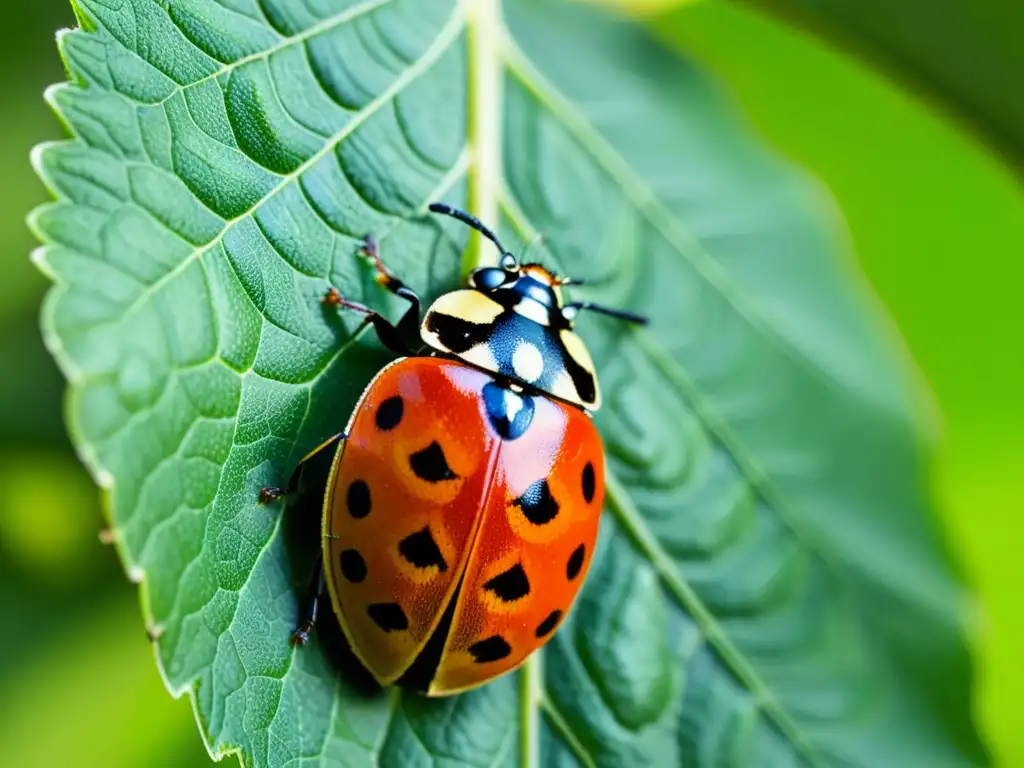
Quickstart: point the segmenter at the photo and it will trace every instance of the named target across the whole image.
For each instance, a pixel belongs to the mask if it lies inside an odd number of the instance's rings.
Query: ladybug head
[[[525,301],[523,314],[540,316],[542,310],[547,316],[545,323],[557,327],[571,328],[579,310],[588,309],[639,324],[646,324],[646,318],[627,311],[606,307],[588,302],[565,304],[561,287],[568,284],[581,285],[583,280],[560,276],[538,263],[520,263],[516,257],[502,245],[495,233],[470,214],[441,203],[432,203],[428,208],[433,212],[451,216],[474,228],[493,243],[500,251],[499,265],[495,267],[480,267],[469,275],[469,283],[472,288],[490,296],[504,307]]]
[[[572,328],[571,316],[566,316],[561,287],[565,282],[539,264],[529,264],[519,265],[511,254],[506,252],[502,257],[502,267],[485,267],[474,270],[469,277],[469,284],[475,290],[485,294],[504,307],[517,310],[521,314],[541,324],[561,328]]]
[[[599,396],[594,368],[584,342],[571,330],[579,310],[588,309],[634,323],[646,323],[645,319],[628,311],[613,309],[587,302],[564,303],[562,285],[581,282],[559,276],[538,263],[521,263],[514,255],[503,247],[495,234],[472,215],[440,203],[430,204],[430,211],[451,216],[474,228],[496,245],[501,254],[498,266],[475,269],[469,277],[469,289],[443,295],[428,309],[421,329],[424,340],[431,346],[476,366],[590,410],[598,408]]]

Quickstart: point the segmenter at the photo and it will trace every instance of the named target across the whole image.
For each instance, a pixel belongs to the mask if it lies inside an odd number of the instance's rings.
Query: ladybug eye
[[[494,267],[485,267],[475,271],[472,276],[472,283],[474,287],[483,290],[492,290],[499,287],[510,280],[512,276],[503,269]]]

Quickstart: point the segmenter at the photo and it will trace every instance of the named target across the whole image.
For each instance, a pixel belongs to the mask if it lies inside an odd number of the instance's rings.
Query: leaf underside
[[[129,573],[141,581],[144,609],[170,689],[190,692],[211,754],[239,753],[247,765],[321,764],[362,765],[978,765],[985,758],[967,717],[970,671],[961,624],[962,597],[935,540],[923,478],[928,467],[907,374],[841,257],[842,245],[820,224],[828,211],[814,187],[755,143],[703,78],[631,26],[552,1],[361,0],[76,0],[82,29],[61,35],[59,44],[73,82],[48,93],[75,139],[39,148],[35,165],[58,199],[32,215],[43,245],[35,259],[55,281],[44,308],[44,334],[70,382],[68,418],[79,451],[107,493],[116,541]],[[355,317],[323,312],[318,301],[329,285],[394,317],[396,309],[357,254],[360,238],[375,233],[390,269],[429,300],[459,284],[468,235],[462,226],[424,214],[436,199],[498,214],[502,238],[520,248],[543,232],[533,256],[588,283],[573,296],[643,311],[652,323],[641,332],[589,317],[579,324],[597,362],[607,403],[596,416],[609,453],[609,496],[598,552],[579,602],[556,637],[525,669],[458,698],[430,700],[399,690],[372,692],[338,669],[324,640],[295,650],[287,642],[317,549],[317,521],[256,502],[259,487],[284,482],[298,458],[342,427],[361,390],[388,357]],[[491,258],[474,240],[466,263]]]

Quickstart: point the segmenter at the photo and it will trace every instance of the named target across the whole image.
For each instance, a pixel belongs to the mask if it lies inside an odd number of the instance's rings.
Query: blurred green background
[[[893,82],[870,64],[737,2],[701,0],[649,21],[668,44],[697,57],[715,74],[757,132],[828,186],[847,220],[856,257],[908,345],[938,402],[943,450],[935,482],[950,549],[980,596],[976,640],[980,677],[974,710],[1002,765],[1024,765],[1024,661],[1024,614],[1020,611],[1024,572],[1018,552],[1024,532],[1024,185],[975,132],[914,90]],[[41,95],[46,86],[63,78],[52,33],[74,21],[67,0],[38,0],[4,9],[7,30],[0,54],[0,350],[9,373],[0,379],[0,616],[0,766],[51,765],[115,766],[208,764],[187,700],[173,701],[163,688],[140,620],[136,587],[127,581],[112,549],[98,542],[102,524],[97,493],[69,447],[61,419],[62,381],[40,340],[36,313],[46,282],[27,259],[34,244],[23,217],[47,196],[27,163],[31,145],[62,134]],[[916,33],[928,38],[927,16]]]

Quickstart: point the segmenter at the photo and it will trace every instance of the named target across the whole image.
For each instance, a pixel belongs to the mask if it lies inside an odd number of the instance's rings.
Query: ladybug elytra
[[[369,307],[346,300],[332,288],[323,303],[365,314],[384,345],[401,356],[380,371],[363,392],[345,430],[312,453],[336,446],[324,502],[322,571],[294,639],[304,644],[315,622],[318,598],[325,583],[345,636],[358,659],[381,685],[404,683],[437,697],[470,689],[515,668],[553,635],[571,607],[590,565],[604,497],[604,451],[589,413],[599,408],[600,396],[593,361],[572,325],[579,310],[590,309],[631,322],[646,322],[638,315],[589,303],[564,303],[561,286],[569,282],[536,263],[521,264],[486,226],[468,214],[436,202],[429,209],[455,218],[477,230],[500,249],[500,265],[473,270],[467,288],[441,295],[422,317],[419,296],[387,271],[370,237],[364,253],[374,261],[378,284],[409,302],[410,308],[394,326]],[[260,491],[266,503],[293,490],[273,487]]]

